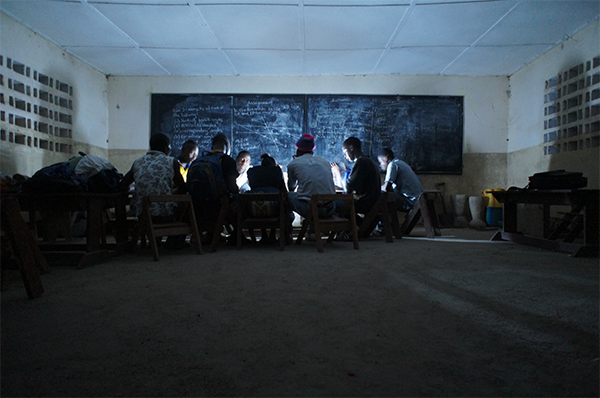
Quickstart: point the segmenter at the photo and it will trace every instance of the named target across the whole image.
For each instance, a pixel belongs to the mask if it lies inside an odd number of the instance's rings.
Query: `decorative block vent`
[[[600,55],[586,62],[572,67],[546,80],[544,94],[544,130],[543,139],[545,155],[556,155],[568,152],[588,150],[599,146],[600,138]]]
[[[24,145],[43,151],[50,151],[71,154],[73,150],[72,128],[73,118],[73,88],[70,84],[38,71],[22,62],[0,55],[0,140],[16,145]]]

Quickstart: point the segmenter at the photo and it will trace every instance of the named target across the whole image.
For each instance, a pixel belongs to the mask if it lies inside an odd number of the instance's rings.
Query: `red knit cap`
[[[296,144],[296,148],[297,148],[304,151],[310,151],[314,150],[315,146],[315,137],[305,132]]]

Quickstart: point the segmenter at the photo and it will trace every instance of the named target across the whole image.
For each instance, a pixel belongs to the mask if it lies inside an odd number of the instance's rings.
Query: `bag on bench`
[[[569,172],[562,169],[547,172],[537,173],[529,177],[529,183],[526,189],[577,189],[587,187],[587,178],[583,177],[583,173],[579,172]]]

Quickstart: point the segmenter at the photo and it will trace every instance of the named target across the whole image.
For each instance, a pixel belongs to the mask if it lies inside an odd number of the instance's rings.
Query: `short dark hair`
[[[353,146],[355,150],[361,150],[361,142],[358,138],[354,137],[350,137],[344,141],[343,144],[345,146]]]
[[[250,156],[250,153],[248,151],[244,150],[243,150],[239,152],[236,158],[236,161],[242,157],[249,156]]]
[[[260,156],[261,160],[261,166],[275,166],[277,165],[276,160],[267,153],[265,153]]]
[[[221,133],[218,133],[212,140],[212,145],[213,149],[225,149],[227,153],[229,146],[229,140],[225,134]]]
[[[197,148],[198,148],[198,146],[196,142],[192,140],[187,140],[182,146],[181,150],[182,152],[187,151],[191,151]]]
[[[150,149],[153,150],[161,150],[165,148],[169,147],[170,143],[171,143],[169,137],[164,134],[160,133],[159,133],[152,135],[150,139]]]
[[[386,157],[390,160],[394,159],[394,154],[392,150],[388,148],[383,148],[379,151],[378,156],[382,156]]]

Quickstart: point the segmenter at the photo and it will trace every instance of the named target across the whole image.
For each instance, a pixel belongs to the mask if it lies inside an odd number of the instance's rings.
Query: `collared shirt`
[[[305,154],[297,157],[288,164],[288,187],[291,192],[298,186],[297,194],[299,199],[308,200],[314,194],[335,194],[335,186],[333,182],[333,176],[329,162],[323,158],[309,154]]]
[[[143,197],[150,195],[168,195],[172,194],[174,175],[173,158],[159,151],[150,150],[147,154],[136,160],[133,164],[132,169],[134,174],[135,188],[132,195],[131,206],[136,216],[140,216],[143,206]],[[169,216],[174,213],[175,203],[170,203],[153,203],[151,209],[152,216]]]
[[[412,201],[416,200],[423,191],[423,189],[417,176],[408,164],[398,159],[394,159],[387,165],[385,181],[391,183],[395,193],[406,197]]]

